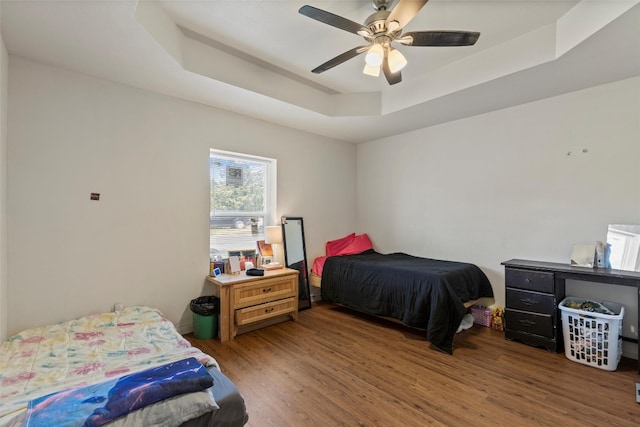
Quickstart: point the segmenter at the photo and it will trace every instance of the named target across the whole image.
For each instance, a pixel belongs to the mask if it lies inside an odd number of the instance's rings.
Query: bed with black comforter
[[[395,318],[407,326],[426,330],[428,340],[439,350],[452,354],[453,350],[453,340],[457,329],[466,311],[464,303],[484,297],[493,297],[493,291],[489,280],[479,267],[468,263],[422,258],[402,253],[383,254],[370,250],[360,254],[328,257],[323,267],[321,294],[324,301],[336,303],[369,314]]]

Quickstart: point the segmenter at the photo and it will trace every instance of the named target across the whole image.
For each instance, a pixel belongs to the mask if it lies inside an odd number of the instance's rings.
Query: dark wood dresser
[[[556,280],[555,272],[533,270],[521,265],[515,265],[511,260],[502,264],[505,265],[505,296],[506,300],[505,315],[505,338],[515,340],[534,346],[542,347],[553,352],[563,352],[563,344],[561,318],[558,305],[565,297],[565,287],[564,280]]]

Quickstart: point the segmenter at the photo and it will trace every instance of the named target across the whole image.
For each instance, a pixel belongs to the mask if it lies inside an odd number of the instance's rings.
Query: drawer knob
[[[272,288],[270,287],[268,288],[263,288],[262,292],[264,293],[268,293],[272,291]]]
[[[531,283],[531,279],[529,278],[525,278],[525,282],[527,283]]]
[[[523,304],[528,306],[532,306],[538,303],[537,302],[537,301],[532,299],[526,298],[521,298],[520,300]]]
[[[270,312],[274,311],[274,307],[270,307],[270,308],[265,309],[265,313],[272,313]]]
[[[536,323],[537,322],[533,321],[527,319],[523,319],[519,321],[522,325],[530,327],[535,325]]]

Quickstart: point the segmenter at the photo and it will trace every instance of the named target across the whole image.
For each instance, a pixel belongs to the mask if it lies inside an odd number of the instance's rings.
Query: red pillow
[[[366,233],[353,237],[352,242],[338,253],[335,255],[341,255],[358,254],[370,249],[373,249],[373,246],[369,237]]]
[[[355,237],[355,233],[352,233],[342,238],[326,242],[326,256],[335,256],[345,248],[349,246]]]

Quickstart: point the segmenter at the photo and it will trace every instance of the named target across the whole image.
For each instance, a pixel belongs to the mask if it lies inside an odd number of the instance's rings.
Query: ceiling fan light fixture
[[[394,20],[392,21],[390,21],[387,25],[387,33],[392,33],[396,31],[400,28],[400,25],[398,21]]]
[[[299,9],[299,13],[317,21],[365,38],[366,43],[343,53],[322,64],[311,71],[317,75],[364,53],[366,65],[363,71],[365,74],[378,76],[381,70],[390,86],[402,82],[401,70],[408,63],[404,55],[392,47],[393,42],[408,46],[445,47],[474,45],[480,36],[480,32],[443,30],[439,31],[412,31],[403,34],[404,29],[429,0],[370,0],[376,12],[367,17],[362,24],[321,9],[308,5],[303,6]],[[394,9],[389,10],[392,4]]]
[[[375,67],[365,63],[364,69],[363,70],[363,74],[370,75],[368,76],[378,77],[380,74],[380,66]]]
[[[378,67],[382,64],[384,56],[384,51],[382,45],[378,44],[379,43],[374,43],[368,51],[365,58],[366,64],[372,67]]]
[[[392,49],[389,53],[387,58],[390,71],[393,73],[395,73],[403,69],[407,64],[407,59],[403,56],[401,52],[396,49]]]

